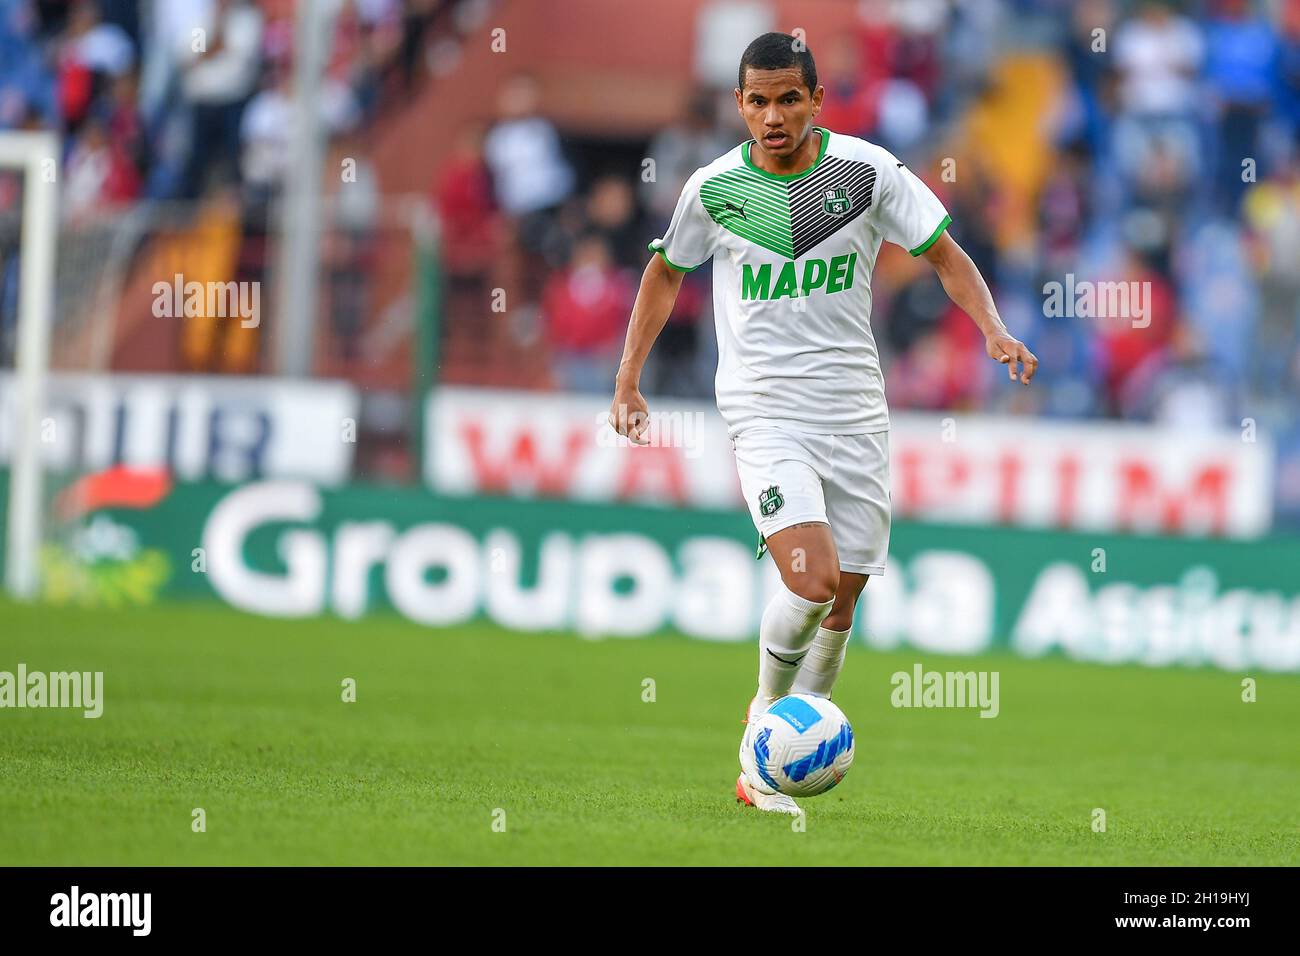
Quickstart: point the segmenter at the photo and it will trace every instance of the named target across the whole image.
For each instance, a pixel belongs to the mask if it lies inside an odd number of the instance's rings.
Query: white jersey
[[[756,168],[749,155],[752,139],[692,174],[682,192],[666,234],[649,244],[671,267],[688,272],[713,257],[714,311],[719,350],[716,388],[717,406],[732,436],[750,425],[777,425],[817,434],[865,434],[888,429],[888,414],[879,359],[870,325],[871,301],[870,278],[882,240],[888,239],[918,256],[935,242],[951,220],[933,192],[883,147],[818,127],[821,143],[819,157],[807,171],[781,176]]]

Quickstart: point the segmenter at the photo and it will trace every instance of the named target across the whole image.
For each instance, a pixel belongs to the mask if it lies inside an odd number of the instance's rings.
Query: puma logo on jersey
[[[745,200],[741,205],[737,205],[729,201],[724,201],[723,207],[714,216],[715,221],[721,223],[724,217],[729,218],[733,218],[737,217],[748,222],[744,209],[744,205],[749,201]]]
[[[741,300],[766,300],[807,296],[816,290],[831,295],[853,287],[857,252],[832,257],[829,261],[815,258],[804,260],[802,264],[792,260],[784,263],[774,277],[772,263],[764,263],[756,269],[751,263],[744,263],[742,267]]]

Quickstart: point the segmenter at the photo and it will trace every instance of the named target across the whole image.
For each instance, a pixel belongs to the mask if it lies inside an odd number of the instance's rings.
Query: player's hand
[[[648,405],[637,387],[620,384],[616,386],[615,394],[608,417],[609,424],[618,434],[628,437],[634,444],[646,445],[650,442],[645,436],[648,429]]]
[[[986,337],[986,351],[990,358],[1008,366],[1009,377],[1011,381],[1019,381],[1027,386],[1036,371],[1038,359],[1025,345],[1011,335],[1004,333],[995,333]],[[1023,366],[1023,371],[1018,370],[1018,366]]]

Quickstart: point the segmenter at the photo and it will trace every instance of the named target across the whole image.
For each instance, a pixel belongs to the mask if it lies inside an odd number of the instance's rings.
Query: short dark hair
[[[771,70],[799,67],[805,84],[812,94],[817,89],[817,73],[814,58],[806,43],[790,35],[777,32],[770,32],[762,35],[751,42],[744,52],[739,65],[738,88],[743,90],[746,71],[750,69]]]

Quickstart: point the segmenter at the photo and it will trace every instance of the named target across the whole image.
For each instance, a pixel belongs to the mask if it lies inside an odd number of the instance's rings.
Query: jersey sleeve
[[[912,256],[918,256],[928,250],[952,221],[942,204],[929,187],[892,155],[885,151],[885,161],[877,177],[876,216],[884,238],[908,250]]]
[[[703,176],[702,171],[696,171],[684,186],[664,237],[652,240],[648,246],[650,251],[658,253],[669,266],[679,271],[693,271],[714,255],[718,245],[718,227],[706,211],[700,198],[700,186]]]

